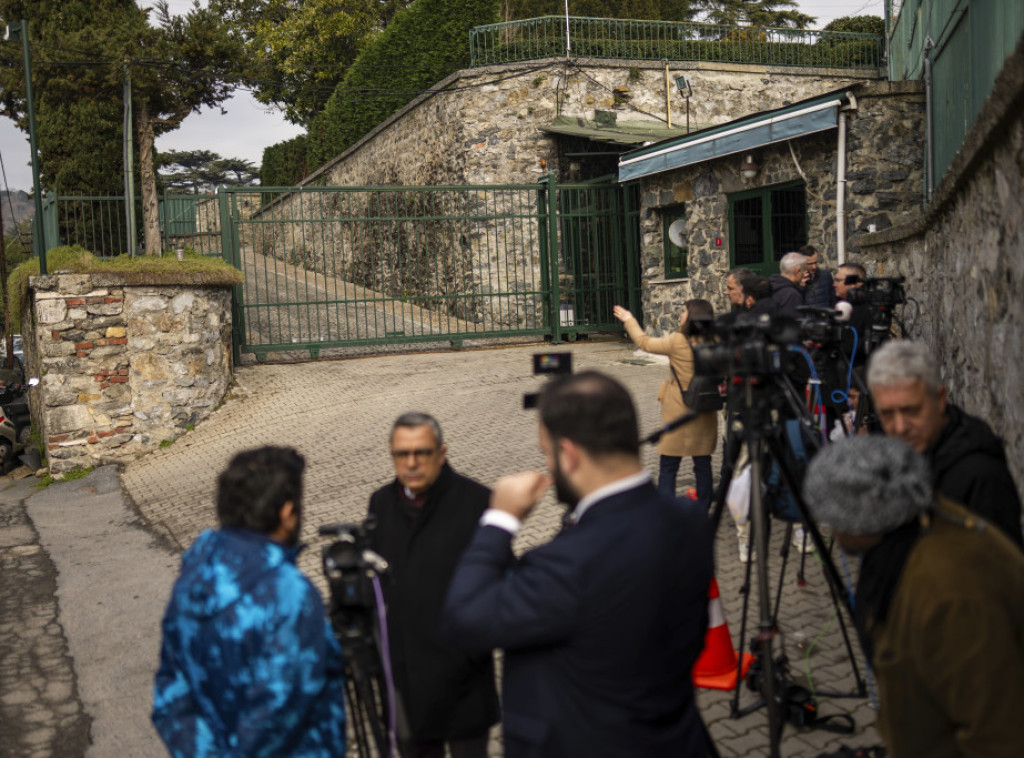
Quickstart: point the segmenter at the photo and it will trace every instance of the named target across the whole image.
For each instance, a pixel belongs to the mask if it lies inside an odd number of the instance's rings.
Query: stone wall
[[[25,331],[29,375],[42,377],[40,386],[33,390],[33,424],[41,430],[51,473],[119,461],[156,449],[164,440],[173,440],[214,409],[224,396],[231,378],[230,291],[229,286],[129,285],[113,275],[59,274],[31,278],[32,299],[24,323],[34,325]]]
[[[708,298],[719,312],[725,309],[724,284],[730,266],[729,194],[794,182],[805,182],[809,242],[819,248],[823,267],[834,268],[837,250],[836,217],[837,129],[751,151],[761,169],[753,180],[744,180],[738,171],[743,156],[733,155],[642,179],[641,228],[642,302],[647,328],[651,333],[666,333],[676,329],[682,302],[691,298]],[[858,108],[848,111],[846,222],[847,238],[872,228],[885,230],[911,209],[919,206],[923,198],[924,95],[919,83],[864,83],[853,88]],[[688,255],[688,278],[665,280],[662,212],[685,203]]]
[[[905,275],[907,295],[917,301],[904,309],[912,336],[927,343],[940,360],[942,375],[953,401],[989,422],[1006,443],[1008,459],[1019,489],[1024,487],[1024,321],[1024,40],[1003,69],[975,124],[924,213],[916,214],[886,231],[859,236],[852,241],[850,259],[866,264],[871,275]]]
[[[595,109],[614,111],[623,119],[665,121],[665,64],[646,61],[576,60],[548,60],[464,70],[454,73],[370,132],[367,136],[309,177],[306,183],[334,186],[396,183],[411,185],[451,183],[476,184],[535,182],[546,172],[541,160],[553,169],[558,161],[555,138],[539,129],[550,124],[557,115],[593,118]],[[691,125],[710,126],[763,110],[776,108],[858,82],[877,80],[880,72],[691,62],[672,62],[669,79],[685,74],[694,92],[689,102]],[[682,128],[686,121],[685,102],[672,84],[669,96],[673,125]]]
[[[664,120],[666,77],[664,63],[560,59],[465,70],[455,73],[388,119],[356,144],[307,179],[306,186],[534,184],[550,170],[559,171],[557,138],[541,130],[559,115],[593,118],[595,109],[617,112],[623,120]],[[467,216],[505,212],[507,219],[476,226],[452,238],[460,241],[453,249],[435,246],[424,252],[461,283],[460,295],[478,293],[477,306],[454,313],[485,329],[535,326],[530,313],[537,311],[537,302],[488,297],[492,291],[533,290],[541,279],[538,250],[505,241],[539,238],[538,222],[523,218],[510,197],[478,198],[468,195],[462,200]],[[382,271],[384,280],[402,281],[401,270],[422,266],[407,241],[416,234],[380,235],[364,238],[363,247],[347,237],[341,225],[295,221],[309,217],[310,207],[323,217],[367,216],[365,211],[348,211],[336,197],[299,197],[283,198],[267,209],[262,221],[277,218],[289,220],[260,226],[260,235],[249,240],[256,252],[284,260],[307,269],[350,278],[357,284],[377,291],[379,282],[352,278],[347,272]],[[778,107],[857,82],[878,79],[878,72],[701,63],[674,63],[670,75],[685,74],[691,82],[690,122],[694,127],[724,122],[760,109]],[[672,84],[669,96],[674,126],[682,128],[686,121],[685,103]],[[508,271],[516,274],[496,290],[491,284],[508,276]],[[403,295],[407,287],[384,291],[386,295]],[[436,277],[416,275],[417,281],[430,282]]]

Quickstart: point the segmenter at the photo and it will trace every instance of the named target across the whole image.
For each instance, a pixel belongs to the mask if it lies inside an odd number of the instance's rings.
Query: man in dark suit
[[[501,478],[494,489],[490,506],[453,576],[442,619],[442,638],[471,651],[504,648],[503,721],[506,758],[581,758],[707,755],[709,742],[695,703],[690,672],[701,649],[707,624],[708,590],[712,572],[712,536],[707,514],[692,502],[659,496],[639,458],[638,423],[632,400],[622,384],[593,371],[550,380],[539,397],[540,441],[551,476],[533,470]],[[549,543],[515,558],[511,549],[512,537],[552,482],[559,499],[570,507],[566,528]]]

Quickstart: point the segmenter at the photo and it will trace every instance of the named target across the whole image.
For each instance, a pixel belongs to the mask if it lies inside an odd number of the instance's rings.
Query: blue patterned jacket
[[[204,532],[186,553],[164,617],[160,667],[156,677],[152,720],[172,756],[261,756],[342,757],[345,752],[344,680],[341,648],[329,627],[319,592],[294,564],[298,551],[283,546],[256,532],[230,528]]]

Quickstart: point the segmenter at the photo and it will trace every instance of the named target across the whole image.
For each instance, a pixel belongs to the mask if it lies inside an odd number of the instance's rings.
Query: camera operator
[[[541,391],[539,437],[550,475],[530,470],[499,479],[489,508],[458,565],[445,606],[443,636],[464,648],[481,652],[504,647],[503,720],[506,758],[561,758],[581,756],[704,756],[710,744],[695,701],[691,670],[702,647],[708,616],[708,589],[712,571],[712,534],[706,512],[690,500],[659,495],[640,460],[637,415],[628,391],[616,381],[595,371],[553,377]],[[571,509],[569,525],[549,542],[516,558],[511,549],[513,536],[553,482],[557,497]]]
[[[846,323],[856,332],[856,353],[854,353],[854,336],[850,329],[844,329],[842,343],[842,351],[855,366],[865,366],[867,359],[868,340],[872,322],[871,307],[863,303],[849,304],[847,297],[850,290],[862,287],[867,274],[864,267],[856,263],[845,263],[838,268],[834,284],[835,293],[838,299],[837,306],[846,313],[847,308],[838,304],[844,302],[848,304],[850,316]]]
[[[204,532],[186,552],[163,619],[161,658],[154,689],[153,722],[171,755],[216,758],[223,756],[306,756],[324,758],[344,755],[346,744],[342,650],[327,621],[319,592],[295,565],[301,524],[304,459],[293,448],[266,447],[237,454],[217,480],[217,514],[221,529]]]
[[[823,308],[830,308],[834,307],[836,300],[833,284],[833,278],[827,270],[819,268],[819,251],[812,245],[806,245],[799,249],[800,253],[806,256],[807,277],[804,290],[804,304],[809,306]]]
[[[868,384],[878,419],[886,435],[902,439],[927,458],[931,467],[933,486],[937,492],[983,517],[1000,528],[1018,546],[1023,545],[1020,502],[1015,484],[1008,468],[1002,442],[984,421],[968,414],[947,400],[947,390],[940,380],[938,368],[926,345],[908,341],[893,341],[885,344],[873,353],[868,366]]]
[[[1005,536],[931,488],[926,460],[903,442],[878,436],[850,438],[824,448],[811,462],[804,484],[805,497],[816,520],[832,528],[837,541],[846,552],[863,555],[855,597],[856,619],[864,651],[877,677],[879,698],[877,727],[892,758],[912,756],[979,756],[1009,758],[1024,755],[1024,734],[1019,723],[1024,704],[1024,557]]]
[[[491,496],[487,487],[454,471],[445,459],[447,450],[438,421],[428,414],[411,412],[401,415],[393,424],[390,440],[395,479],[371,495],[368,516],[368,546],[388,561],[391,581],[385,584],[391,660],[396,688],[400,696],[408,730],[400,727],[401,748],[405,758],[443,758],[446,742],[454,758],[486,758],[489,728],[498,721],[499,712],[492,655],[489,651],[467,654],[454,650],[440,642],[438,630],[443,602],[458,558],[471,538]]]

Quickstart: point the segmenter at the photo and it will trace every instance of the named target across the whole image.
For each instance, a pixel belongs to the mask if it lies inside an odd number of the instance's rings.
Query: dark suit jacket
[[[594,503],[577,524],[558,534],[551,542],[514,559],[510,533],[491,525],[479,528],[457,567],[445,606],[441,635],[462,648],[483,650],[499,647],[506,651],[503,687],[503,724],[506,758],[546,757],[567,758],[705,756],[706,733],[695,706],[691,670],[702,647],[707,621],[708,589],[712,571],[712,538],[708,515],[693,502],[663,499],[649,483]]]

